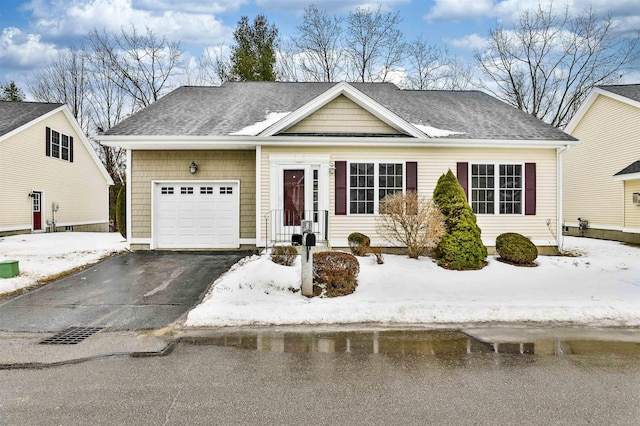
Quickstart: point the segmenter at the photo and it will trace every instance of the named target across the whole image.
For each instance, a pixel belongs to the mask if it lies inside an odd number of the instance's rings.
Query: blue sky
[[[118,31],[122,25],[134,24],[137,28],[151,27],[157,34],[179,41],[190,56],[199,57],[207,46],[215,47],[231,44],[233,29],[242,15],[251,18],[261,13],[277,26],[282,37],[295,36],[295,26],[300,24],[303,9],[313,2],[297,0],[2,0],[0,7],[0,82],[15,80],[19,87],[24,87],[25,76],[31,71],[48,63],[60,50],[79,44],[83,35],[94,28]],[[382,11],[399,11],[402,21],[401,29],[409,40],[422,33],[430,42],[445,47],[462,58],[470,59],[474,49],[481,48],[489,28],[499,22],[508,27],[523,9],[537,5],[538,0],[319,0],[315,4],[329,13],[344,16],[357,7],[382,7]],[[597,13],[614,16],[621,30],[640,29],[640,8],[637,0],[556,0],[553,5],[567,6],[573,14],[592,6]]]

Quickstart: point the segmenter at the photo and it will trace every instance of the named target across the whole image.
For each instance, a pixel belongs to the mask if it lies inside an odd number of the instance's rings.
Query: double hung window
[[[515,215],[523,213],[523,192],[524,184],[523,168],[522,164],[471,164],[471,206],[475,214],[490,214]]]
[[[373,214],[378,212],[380,204],[386,196],[399,192],[403,192],[404,188],[404,172],[403,163],[385,163],[363,162],[358,163],[354,162],[349,164],[349,210],[350,214]]]

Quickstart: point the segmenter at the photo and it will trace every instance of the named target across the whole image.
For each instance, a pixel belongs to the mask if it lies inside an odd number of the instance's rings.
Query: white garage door
[[[183,248],[187,249],[226,248],[239,248],[239,186],[237,182],[210,182],[168,183],[156,183],[154,190],[155,206],[154,212],[155,244],[157,248]]]

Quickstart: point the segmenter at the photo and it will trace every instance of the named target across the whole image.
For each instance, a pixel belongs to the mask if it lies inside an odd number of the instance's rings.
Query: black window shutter
[[[69,161],[72,162],[73,162],[73,148],[74,144],[73,143],[74,141],[72,136],[69,136]]]
[[[50,143],[51,129],[48,127],[46,127],[46,134],[45,136],[46,146],[45,150],[46,156],[51,156],[50,149]]]
[[[536,215],[536,163],[525,163],[525,215]]]
[[[335,161],[335,215],[347,215],[347,161]]]
[[[469,199],[468,192],[468,162],[457,162],[457,178],[464,191],[467,200]]]
[[[417,162],[406,162],[406,192],[417,192]]]

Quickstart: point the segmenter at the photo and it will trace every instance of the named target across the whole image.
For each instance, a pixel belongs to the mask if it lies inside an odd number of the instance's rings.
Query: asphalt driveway
[[[133,252],[108,259],[84,270],[48,284],[32,292],[0,302],[0,331],[49,332],[60,331],[71,326],[94,327],[107,327],[112,330],[136,330],[161,328],[169,325],[194,306],[211,283],[240,259],[251,253],[245,252]]]

